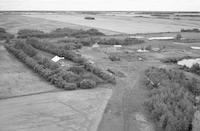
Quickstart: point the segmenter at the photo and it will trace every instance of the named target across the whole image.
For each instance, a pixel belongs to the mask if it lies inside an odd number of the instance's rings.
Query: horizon
[[[177,1],[171,0],[117,0],[119,1],[113,0],[1,0],[0,5],[0,11],[52,11],[50,10],[57,11],[165,11],[194,12],[199,12],[200,10],[200,2],[197,0],[175,0]]]
[[[157,10],[147,11],[143,10],[145,11],[140,10],[142,11],[132,10],[0,10],[0,12],[175,12],[180,13],[184,12],[182,13],[188,13],[186,12],[191,13],[200,13],[200,11],[161,11]]]

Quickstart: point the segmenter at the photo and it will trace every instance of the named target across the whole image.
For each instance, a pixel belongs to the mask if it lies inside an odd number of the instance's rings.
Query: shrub
[[[19,30],[17,34],[18,34],[18,38],[23,38],[34,37],[43,38],[45,34],[43,31],[30,29],[21,29],[23,30]]]
[[[147,45],[149,46],[145,47],[145,50],[147,50],[151,51],[152,49],[151,45]]]
[[[0,27],[0,33],[6,33],[6,30],[5,29]]]
[[[79,88],[84,89],[90,89],[95,87],[96,86],[96,82],[92,80],[86,79],[83,80],[78,84]]]
[[[124,44],[122,45],[131,45],[144,43],[144,41],[136,38],[127,38],[124,40]]]
[[[13,37],[15,36],[9,33],[6,33],[0,32],[0,40],[7,40],[15,38]]]
[[[120,57],[114,55],[110,55],[109,58],[111,61],[120,61]]]
[[[181,34],[177,34],[176,36],[176,40],[181,40],[182,39],[182,35]]]
[[[192,28],[194,29],[181,29],[181,32],[198,32],[196,33],[200,32],[200,30],[196,28]]]
[[[149,91],[148,99],[144,102],[145,108],[149,113],[152,119],[156,122],[157,126],[161,128],[165,131],[188,131],[190,128],[194,113],[194,100],[196,93],[194,93],[196,89],[197,86],[194,84],[197,84],[195,80],[191,80],[187,78],[186,77],[182,72],[178,72],[176,71],[157,68],[151,68],[145,71],[145,73],[146,78],[145,79],[145,84]]]
[[[74,67],[71,67],[70,66],[69,71],[71,71],[76,74],[81,75],[82,75],[86,72],[85,69],[79,66],[72,66]]]
[[[175,64],[179,61],[183,59],[189,59],[193,57],[188,56],[184,56],[182,57],[170,57],[162,59],[161,62],[166,63],[171,63]]]
[[[98,43],[98,44],[109,45],[131,45],[145,43],[143,42],[145,41],[141,40],[134,38],[126,38],[122,40],[123,39],[118,39],[112,38],[110,39],[100,39]]]
[[[105,40],[107,39],[101,39],[98,43],[98,44],[107,45],[123,45],[123,40],[112,38],[110,39]]]

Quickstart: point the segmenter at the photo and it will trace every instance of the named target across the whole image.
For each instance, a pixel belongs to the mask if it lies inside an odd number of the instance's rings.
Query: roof
[[[117,48],[122,47],[122,45],[115,45],[113,46]]]
[[[61,59],[64,59],[64,57],[54,56],[51,60],[55,62],[57,62]]]
[[[173,37],[152,37],[148,38],[148,40],[171,40],[175,38]]]
[[[99,47],[99,45],[100,44],[96,43],[91,46],[93,47]]]

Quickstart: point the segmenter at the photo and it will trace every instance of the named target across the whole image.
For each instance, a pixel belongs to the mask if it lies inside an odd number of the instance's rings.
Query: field
[[[140,33],[144,33],[165,32],[176,32],[180,30],[180,29],[195,28],[200,28],[200,26],[199,21],[192,21],[185,19],[184,20],[168,19],[148,18],[142,18],[126,16],[117,16],[119,15],[112,16],[108,16],[104,14],[89,15],[91,16],[95,18],[97,18],[93,21],[85,20],[84,17],[85,15],[76,13],[78,14],[61,14],[63,15],[55,14],[57,15],[50,14],[42,15],[44,14],[25,15],[25,16],[37,18],[43,18],[47,20],[51,20],[76,24],[84,26],[87,26],[100,29],[110,30],[116,32],[131,34]]]
[[[191,98],[194,102],[194,97],[198,97],[198,88],[193,90],[189,88],[191,83],[190,79],[194,78],[197,82],[197,87],[199,87],[200,79],[198,74],[182,68],[169,60],[176,60],[186,58],[199,58],[200,54],[199,50],[192,49],[191,46],[200,46],[200,33],[196,32],[179,32],[182,28],[187,29],[200,28],[199,19],[179,14],[169,14],[168,18],[161,18],[160,14],[149,14],[145,12],[130,14],[129,15],[124,12],[103,12],[92,14],[86,14],[82,12],[48,13],[37,12],[23,13],[15,13],[0,14],[0,27],[4,28],[10,33],[14,34],[16,38],[0,42],[0,72],[2,75],[0,82],[0,117],[0,130],[18,131],[25,130],[29,130],[33,131],[40,130],[56,130],[60,131],[64,130],[89,131],[166,131],[172,129],[176,131],[175,127],[173,128],[166,124],[160,124],[155,115],[159,110],[153,114],[150,109],[146,109],[144,102],[150,105],[152,96],[157,95],[157,90],[150,90],[146,88],[155,88],[161,91],[165,91],[162,86],[171,87],[177,84],[166,80],[166,74],[177,79],[180,79],[177,72],[183,72],[185,81],[176,81],[189,84],[183,88],[176,88],[184,91],[182,96],[186,95],[183,101],[191,105],[189,111],[197,111],[191,106],[199,106],[198,103],[187,101],[187,98]],[[22,29],[27,29],[44,31],[45,33],[41,35],[34,35],[39,38],[19,38],[17,32]],[[61,62],[66,66],[57,65],[50,60],[56,55],[66,58]],[[84,35],[83,30],[88,30],[94,28],[106,35],[96,35],[91,34]],[[82,88],[80,84],[85,78],[95,82],[95,87],[85,84]],[[148,40],[153,37],[174,37],[174,40]],[[66,37],[50,32],[60,27],[58,31],[66,33]],[[70,49],[66,49],[66,46],[74,45],[79,43],[81,48]],[[71,67],[78,67],[79,71],[84,71],[83,74],[71,71]],[[156,83],[158,78],[161,83],[161,87],[158,83],[154,85],[148,83],[149,79]],[[84,20],[85,15],[95,17],[95,20]],[[75,33],[64,32],[66,27],[72,29]],[[68,84],[76,85],[77,87],[69,88]],[[193,115],[186,123],[192,123]],[[119,43],[122,47],[113,47]],[[76,80],[68,79],[76,77],[80,79]],[[184,39],[176,38],[178,34]],[[190,131],[186,126],[184,131]],[[98,46],[91,46],[98,42]],[[59,72],[53,76],[52,72]],[[64,75],[69,75],[65,80]],[[162,77],[156,77],[157,73]],[[178,124],[182,124],[179,118]],[[138,52],[139,49],[145,52]],[[180,17],[179,20],[173,18]],[[65,81],[63,85],[59,83]]]

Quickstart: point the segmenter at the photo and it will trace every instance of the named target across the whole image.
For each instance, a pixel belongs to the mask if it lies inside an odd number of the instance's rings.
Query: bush
[[[6,30],[5,29],[0,27],[0,33],[6,33]]]
[[[14,37],[14,35],[9,33],[7,33],[5,29],[0,27],[0,40],[7,40],[15,38]]]
[[[184,56],[182,57],[170,57],[162,59],[161,62],[166,63],[171,63],[175,64],[179,61],[183,59],[189,59],[193,57],[188,56]]]
[[[165,131],[188,131],[190,128],[194,114],[194,108],[193,108],[195,100],[196,91],[195,91],[197,86],[194,84],[197,84],[195,80],[191,80],[187,78],[186,77],[182,72],[178,72],[176,71],[157,68],[151,68],[145,71],[145,75],[146,77],[144,81],[146,86],[149,91],[148,98],[145,102],[144,104],[146,109],[149,113],[152,119],[156,122],[157,126],[161,128]]]
[[[149,46],[145,47],[145,50],[147,50],[151,51],[152,49],[151,45],[147,45]]]
[[[18,34],[18,38],[23,38],[34,37],[43,38],[45,34],[43,31],[38,30],[26,29],[21,29],[23,30],[19,30],[17,34]]]
[[[181,34],[177,34],[176,36],[176,40],[181,40],[182,39],[182,35]]]
[[[70,71],[71,71],[76,74],[81,75],[82,75],[87,71],[85,69],[79,66],[72,66],[74,67],[70,67],[69,70]]]
[[[129,45],[140,44],[144,43],[144,41],[136,38],[127,38],[124,40],[124,44],[122,45]]]
[[[109,45],[131,45],[145,43],[143,42],[145,41],[141,40],[134,38],[128,38],[121,40],[123,39],[118,39],[112,38],[110,39],[103,39],[99,40],[98,44]]]
[[[81,81],[78,86],[80,87],[78,88],[85,89],[90,89],[95,87],[96,86],[96,82],[92,80],[86,79],[85,79]]]
[[[120,57],[114,55],[110,55],[109,58],[111,61],[120,61]]]
[[[200,32],[200,30],[196,28],[192,28],[194,29],[181,29],[181,32],[198,32],[196,33]]]

